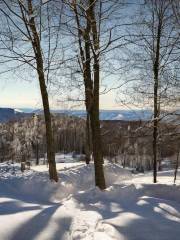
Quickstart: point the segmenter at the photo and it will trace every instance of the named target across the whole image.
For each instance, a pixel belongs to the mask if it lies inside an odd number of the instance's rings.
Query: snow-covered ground
[[[121,168],[118,164],[105,163],[105,174],[108,187],[103,192],[94,187],[94,177],[93,164],[87,166],[81,162],[76,163],[71,162],[57,164],[60,180],[58,184],[49,182],[48,177],[48,170],[46,166],[35,166],[29,171],[25,171],[22,175],[19,165],[15,164],[13,169],[11,165],[4,164],[0,164],[0,240],[115,240],[180,240],[180,175],[178,175],[176,185],[173,184],[173,171],[162,172],[158,174],[158,184],[152,184],[152,174],[150,173],[136,175],[132,176],[129,170]]]

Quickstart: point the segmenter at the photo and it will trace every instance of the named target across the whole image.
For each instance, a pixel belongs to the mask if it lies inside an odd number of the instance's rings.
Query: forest
[[[141,240],[179,240],[180,204],[180,117],[180,0],[0,0],[0,89],[1,93],[0,102],[0,219],[2,223],[0,229],[0,240],[62,240],[88,240],[92,239]],[[38,108],[35,102],[35,89],[38,93]],[[25,110],[28,102],[31,102],[31,110]],[[24,84],[29,87],[24,91]],[[31,88],[32,82],[36,88]],[[113,112],[113,105],[117,110]],[[143,111],[147,114],[142,116]]]

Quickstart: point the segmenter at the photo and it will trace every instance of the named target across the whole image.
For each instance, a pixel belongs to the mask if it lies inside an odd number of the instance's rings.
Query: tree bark
[[[44,113],[46,129],[46,133],[47,153],[47,157],[49,165],[49,174],[50,180],[54,180],[56,182],[58,181],[58,177],[56,168],[55,157],[54,144],[52,130],[51,116],[49,104],[48,94],[47,89],[44,72],[43,61],[39,36],[36,27],[35,20],[33,16],[33,13],[32,0],[28,0],[28,8],[30,20],[29,21],[29,26],[31,30],[33,38],[31,42],[34,52],[36,60],[37,70],[38,75],[41,94],[42,98]]]
[[[178,149],[177,155],[176,164],[175,165],[174,178],[174,184],[176,181],[177,175],[179,164],[179,151]]]
[[[93,154],[95,170],[95,183],[100,189],[104,189],[106,188],[104,175],[103,166],[103,159],[101,145],[101,138],[99,121],[99,117],[97,113],[97,107],[95,107],[92,112],[91,115],[91,122],[92,136],[93,142],[92,140],[93,150]]]
[[[101,131],[100,127],[99,110],[99,101],[100,73],[100,64],[99,60],[100,56],[98,52],[99,52],[100,48],[99,43],[99,36],[97,28],[95,15],[94,10],[95,4],[94,0],[89,0],[89,15],[91,22],[91,28],[93,41],[93,61],[94,59],[93,68],[94,77],[93,92],[93,103],[90,115],[91,121],[92,135],[93,153],[95,168],[95,178],[96,186],[97,186],[101,189],[105,189],[106,187],[104,174],[103,165],[103,159],[101,141]]]
[[[37,140],[36,145],[36,165],[39,165],[39,144]]]
[[[161,19],[159,19],[157,35],[156,47],[155,58],[153,69],[154,75],[154,112],[153,131],[153,180],[155,184],[157,181],[157,149],[158,131],[158,119],[159,115],[158,106],[159,106],[158,99],[159,78],[159,64],[160,50],[160,46],[161,32],[162,24]]]
[[[89,164],[90,163],[91,155],[91,138],[90,123],[90,117],[88,112],[87,111],[86,124],[86,139],[85,146],[86,160],[86,164]]]
[[[78,30],[78,37],[80,53],[81,58],[81,62],[83,70],[83,75],[85,90],[85,99],[86,111],[90,118],[91,131],[92,135],[92,147],[94,160],[95,172],[95,185],[101,189],[105,189],[105,181],[103,167],[103,159],[101,145],[101,136],[99,116],[99,86],[100,82],[99,80],[100,76],[99,75],[100,71],[99,64],[99,54],[96,55],[95,51],[99,51],[99,38],[96,24],[96,20],[94,12],[94,9],[96,1],[92,0],[88,0],[88,6],[86,12],[86,25],[85,29],[81,30],[80,22],[77,7],[76,1],[74,1],[73,6],[74,11]],[[93,61],[93,78],[92,76],[91,61]],[[82,42],[82,38],[84,42],[84,47]],[[93,39],[91,41],[91,35]],[[93,52],[92,48],[95,50]],[[93,53],[91,57],[91,52]]]

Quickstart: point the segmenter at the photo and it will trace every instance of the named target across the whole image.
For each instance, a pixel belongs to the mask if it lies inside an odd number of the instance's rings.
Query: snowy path
[[[169,184],[172,179],[171,172],[167,172],[161,173],[162,180],[160,176],[158,185],[150,184],[150,174],[138,176],[130,180],[128,172],[114,165],[110,165],[106,166],[106,174],[109,173],[107,177],[110,186],[106,191],[102,192],[92,186],[92,168],[78,165],[71,168],[66,168],[61,171],[61,182],[55,185],[47,181],[47,173],[37,172],[30,172],[22,176],[20,175],[9,177],[10,176],[1,177],[0,186],[0,240],[170,240],[179,240],[180,232],[180,185],[174,186]],[[142,184],[146,178],[148,184]],[[168,184],[165,184],[165,176]],[[25,181],[22,185],[22,180]]]

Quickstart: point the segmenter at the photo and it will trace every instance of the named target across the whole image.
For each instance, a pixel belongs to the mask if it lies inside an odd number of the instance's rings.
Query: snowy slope
[[[108,187],[107,190],[102,192],[92,186],[94,185],[93,179],[94,177],[93,164],[87,167],[82,163],[59,163],[58,165],[60,180],[57,184],[49,182],[47,168],[35,167],[31,170],[21,174],[19,166],[15,164],[16,174],[13,174],[12,167],[5,164],[0,164],[0,240],[115,240],[179,240],[180,232],[180,178],[179,174],[177,185],[172,185],[172,171],[162,172],[158,177],[159,181],[157,185],[151,183],[152,179],[151,174],[142,174],[134,176],[127,170],[122,168],[116,164],[105,163],[105,173]]]

